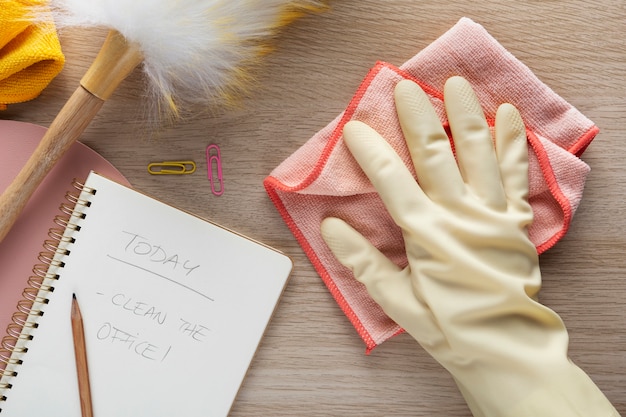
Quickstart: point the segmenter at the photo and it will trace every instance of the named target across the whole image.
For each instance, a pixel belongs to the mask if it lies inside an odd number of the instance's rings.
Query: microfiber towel
[[[483,106],[488,121],[492,126],[497,107],[504,102],[512,103],[519,109],[526,124],[529,147],[529,199],[534,212],[534,221],[528,232],[539,254],[548,249],[564,236],[581,199],[589,166],[579,158],[599,131],[592,122],[543,83],[524,65],[495,40],[482,26],[467,18],[462,18],[453,28],[400,67],[379,61],[369,72],[344,112],[311,138],[299,149],[271,172],[264,182],[265,188],[276,207],[337,302],[364,341],[368,352],[403,329],[388,318],[350,271],[337,262],[320,235],[320,222],[329,215],[345,219],[397,264],[403,266],[407,265],[401,232],[389,215],[370,182],[352,157],[343,141],[342,128],[349,120],[360,120],[376,129],[402,157],[409,168],[414,172],[395,111],[393,89],[399,80],[408,79],[415,81],[427,92],[444,125],[447,125],[442,99],[443,85],[448,78],[455,75],[463,76],[472,84]]]
[[[30,100],[38,96],[41,92],[62,69],[64,64],[64,58],[53,21],[32,22],[30,14],[34,8],[39,8],[46,4],[44,0],[1,0],[0,13],[0,110],[5,109],[6,105]]]

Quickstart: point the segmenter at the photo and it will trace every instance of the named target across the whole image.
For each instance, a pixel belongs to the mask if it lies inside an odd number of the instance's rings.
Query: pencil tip
[[[74,292],[73,295],[72,294],[74,300],[76,300],[76,296]]]

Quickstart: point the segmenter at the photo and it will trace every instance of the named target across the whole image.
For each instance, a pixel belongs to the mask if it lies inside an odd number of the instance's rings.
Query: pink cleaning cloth
[[[467,18],[462,18],[454,27],[399,68],[380,61],[370,70],[346,110],[276,168],[263,182],[268,194],[343,311],[364,340],[368,352],[403,329],[387,317],[349,270],[337,262],[320,235],[320,222],[329,215],[342,218],[351,224],[401,267],[407,265],[401,233],[388,214],[376,192],[349,152],[342,139],[342,128],[349,120],[360,120],[375,128],[397,151],[411,170],[410,158],[395,111],[393,91],[396,82],[406,78],[417,82],[428,94],[443,123],[447,125],[442,99],[442,88],[448,78],[455,75],[463,76],[472,84],[482,104],[488,121],[492,125],[497,107],[504,102],[512,103],[519,109],[526,124],[529,147],[530,202],[536,218],[529,230],[530,237],[540,254],[551,247],[566,233],[581,198],[589,166],[578,158],[598,132],[598,127],[538,79],[529,69],[506,50],[480,25]]]

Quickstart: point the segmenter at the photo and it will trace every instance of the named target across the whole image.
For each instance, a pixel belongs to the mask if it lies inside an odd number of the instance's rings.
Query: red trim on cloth
[[[562,228],[549,239],[541,244],[537,245],[537,251],[539,255],[554,246],[566,233],[570,225],[573,214],[572,208],[569,201],[563,193],[556,179],[545,149],[536,135],[531,131],[527,129],[527,137],[529,145],[537,157],[545,180],[549,188],[551,193],[562,209],[564,216]]]
[[[265,188],[269,196],[294,236],[297,240],[331,294],[343,312],[357,331],[360,336],[366,345],[366,350],[369,354],[377,345],[377,344],[366,329],[347,301],[337,287],[323,264],[319,259],[317,255],[296,224],[283,204],[276,190],[281,188],[284,185],[274,177],[268,176],[264,181]]]

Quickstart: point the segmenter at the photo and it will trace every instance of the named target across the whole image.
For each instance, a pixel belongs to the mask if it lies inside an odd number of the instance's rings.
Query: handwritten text
[[[108,341],[113,344],[124,346],[129,351],[143,358],[155,361],[157,360],[164,361],[171,349],[171,346],[163,347],[158,346],[146,340],[141,340],[138,335],[134,335],[113,325],[107,321],[99,329],[96,336],[99,340]]]
[[[124,250],[129,253],[139,256],[152,263],[160,264],[170,268],[175,271],[181,271],[185,272],[185,276],[189,276],[193,272],[200,267],[200,265],[183,258],[178,254],[169,252],[169,247],[167,251],[162,245],[150,241],[150,240],[135,233],[124,231],[128,236]]]

